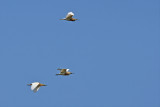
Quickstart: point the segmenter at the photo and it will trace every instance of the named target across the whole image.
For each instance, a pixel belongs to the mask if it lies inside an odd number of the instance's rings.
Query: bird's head
[[[75,74],[71,72],[70,72],[70,74]]]
[[[71,21],[75,21],[79,19],[72,18]]]
[[[42,86],[46,86],[48,85],[42,84],[39,85]]]

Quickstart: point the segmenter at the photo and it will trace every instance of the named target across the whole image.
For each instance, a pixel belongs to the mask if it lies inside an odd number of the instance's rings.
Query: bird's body
[[[59,75],[66,75],[64,76],[72,74],[72,72],[69,72],[69,69],[56,69],[61,71],[59,72],[61,73],[55,75]]]
[[[31,86],[31,90],[34,92],[37,92],[41,86],[47,86],[44,84],[42,84],[38,82],[33,82],[35,83],[29,84],[27,85]]]
[[[73,12],[69,12],[66,16],[67,17],[63,19],[59,19],[61,20],[74,21],[79,20],[72,17],[73,15],[74,17],[74,13]]]

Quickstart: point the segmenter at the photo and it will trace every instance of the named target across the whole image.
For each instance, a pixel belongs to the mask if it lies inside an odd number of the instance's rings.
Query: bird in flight
[[[32,87],[31,88],[31,89],[33,92],[37,92],[41,86],[47,86],[47,85],[39,83],[40,82],[35,82],[31,84],[26,84]]]
[[[72,17],[73,15],[74,17],[74,13],[73,12],[69,12],[66,16],[67,17],[63,19],[59,19],[61,20],[74,21],[79,20]]]
[[[69,73],[69,69],[62,69],[58,68],[57,70],[60,70],[60,73],[55,75],[66,75],[64,76],[72,74],[74,73],[70,72]]]

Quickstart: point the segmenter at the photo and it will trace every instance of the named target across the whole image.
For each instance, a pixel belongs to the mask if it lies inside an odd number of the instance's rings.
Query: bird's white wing
[[[40,88],[40,86],[38,86],[32,91],[37,92]]]
[[[32,82],[31,89],[32,90],[34,91],[39,85],[39,82],[34,82],[33,84]]]
[[[72,17],[73,15],[74,17],[74,13],[70,12],[66,15],[66,19],[71,19]]]
[[[70,69],[66,69],[67,73],[69,70]]]

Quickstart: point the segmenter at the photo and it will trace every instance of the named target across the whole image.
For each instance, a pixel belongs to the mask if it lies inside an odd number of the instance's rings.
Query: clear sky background
[[[0,3],[0,85],[0,106],[3,107],[160,107],[160,0],[26,0],[1,0]],[[41,87],[37,93],[33,93],[27,84],[32,83],[33,82],[40,82],[47,85],[46,87]],[[68,76],[57,76],[54,74],[58,73],[57,68],[68,68],[75,74]],[[59,19],[64,18],[66,14],[71,11],[76,14],[74,17],[80,19],[75,22],[71,22],[60,20]]]

